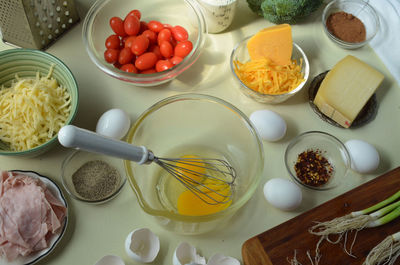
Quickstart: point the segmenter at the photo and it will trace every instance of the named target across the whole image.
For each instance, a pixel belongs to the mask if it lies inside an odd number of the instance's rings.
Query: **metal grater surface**
[[[39,49],[43,50],[53,43],[59,37],[79,21],[80,19],[73,0],[0,0],[0,28],[3,41],[16,46],[26,48]]]

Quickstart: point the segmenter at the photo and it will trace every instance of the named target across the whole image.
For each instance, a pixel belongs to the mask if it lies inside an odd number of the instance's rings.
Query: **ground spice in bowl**
[[[366,31],[365,26],[362,21],[352,14],[343,11],[339,11],[341,12],[336,12],[329,15],[328,19],[326,20],[326,24],[328,31],[336,37],[344,41],[353,43],[357,43],[362,42],[366,40]]]
[[[317,187],[321,186],[325,184],[329,181],[333,174],[333,167],[328,160],[323,156],[323,152],[320,150],[314,150],[310,149],[303,152],[299,154],[296,162],[294,166],[296,174],[299,180],[305,184],[312,186]]]
[[[121,179],[121,177],[117,169],[113,167],[107,163],[101,160],[93,160],[87,162],[80,167],[72,176],[72,182],[77,193],[84,198],[91,201],[95,201],[104,199],[110,196],[115,193],[119,186]]]

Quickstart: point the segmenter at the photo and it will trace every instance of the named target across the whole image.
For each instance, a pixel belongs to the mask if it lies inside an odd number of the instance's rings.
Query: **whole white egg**
[[[128,114],[124,111],[120,109],[110,109],[103,114],[99,119],[96,126],[96,132],[102,135],[110,137],[119,140],[123,138],[129,130],[131,122]]]
[[[283,138],[286,134],[287,126],[285,120],[278,114],[272,111],[264,109],[265,110],[258,110],[253,112],[250,116],[250,121],[252,122],[260,136],[264,140],[273,142],[279,140]]]
[[[346,149],[347,148],[350,155],[351,161],[351,168],[356,171],[362,174],[370,173],[377,169],[379,165],[380,161],[380,157],[378,152],[375,147],[365,141],[353,139],[345,142]]]
[[[296,184],[291,181],[287,179],[279,178],[273,178],[267,182],[264,186],[264,195],[267,201],[273,206],[279,209],[286,211],[294,210],[296,208],[301,204],[302,200],[302,193],[300,188]]]

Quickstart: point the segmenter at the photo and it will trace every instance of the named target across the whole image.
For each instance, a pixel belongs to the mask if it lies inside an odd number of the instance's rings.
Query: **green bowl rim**
[[[31,53],[38,57],[43,58],[49,59],[50,61],[54,61],[58,64],[61,65],[61,69],[64,69],[63,74],[68,76],[74,85],[70,89],[76,91],[76,107],[72,110],[70,115],[66,123],[66,124],[70,124],[76,116],[78,110],[79,102],[79,94],[78,85],[76,79],[71,70],[66,64],[57,57],[51,54],[44,51],[32,49],[24,48],[17,48],[1,51],[0,52],[0,59],[4,55],[14,54],[18,55],[22,53]],[[42,149],[44,149],[48,147],[56,141],[58,133],[57,134],[50,139],[50,140],[43,144],[27,150],[21,151],[17,151],[13,152],[0,150],[0,155],[11,156],[16,156],[27,155],[32,154],[38,152]]]

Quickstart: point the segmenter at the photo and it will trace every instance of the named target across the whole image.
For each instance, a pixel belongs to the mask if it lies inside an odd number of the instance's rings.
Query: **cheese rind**
[[[263,29],[248,40],[247,47],[251,60],[255,60],[265,58],[267,58],[280,65],[287,65],[291,63],[292,50],[293,46],[291,28],[289,24],[282,24]]]
[[[361,110],[382,82],[384,78],[383,74],[382,74],[367,64],[353,56],[349,55],[340,61],[330,70],[325,78],[322,82],[320,87],[314,100],[314,103],[322,113],[335,121],[342,126],[346,128],[350,127],[353,122]]]

